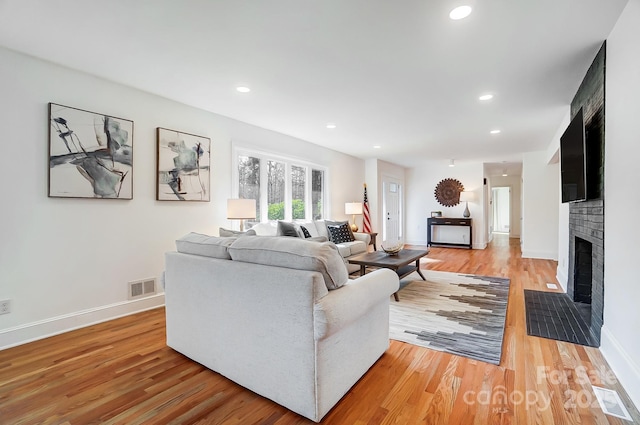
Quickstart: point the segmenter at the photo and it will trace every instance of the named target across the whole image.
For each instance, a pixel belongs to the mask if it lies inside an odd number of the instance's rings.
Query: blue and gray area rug
[[[393,339],[498,365],[500,363],[509,289],[509,279],[505,278],[470,275],[444,272],[422,271],[427,281],[414,280],[399,292],[400,302],[390,301],[390,338]]]

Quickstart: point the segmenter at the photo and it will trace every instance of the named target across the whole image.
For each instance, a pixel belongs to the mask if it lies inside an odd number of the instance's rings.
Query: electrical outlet
[[[11,312],[11,301],[9,300],[1,300],[0,303],[0,315],[5,314],[7,314]]]

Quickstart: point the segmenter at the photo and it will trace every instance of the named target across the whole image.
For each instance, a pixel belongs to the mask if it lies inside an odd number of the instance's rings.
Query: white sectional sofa
[[[318,423],[342,397],[389,347],[389,298],[399,287],[397,274],[390,270],[382,269],[349,281],[343,261],[333,244],[308,241],[301,238],[269,237],[220,238],[191,233],[177,242],[178,252],[166,253],[165,285],[167,344],[181,353],[243,386]]]

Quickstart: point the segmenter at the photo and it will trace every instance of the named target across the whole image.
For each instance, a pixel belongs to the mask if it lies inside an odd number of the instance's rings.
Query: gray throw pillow
[[[322,274],[327,290],[337,289],[348,282],[348,272],[344,261],[334,244],[330,242],[319,243],[300,238],[270,237],[266,236],[253,238],[238,238],[229,248],[229,254],[234,261],[253,263],[302,270],[316,271]]]
[[[276,236],[281,236],[298,237],[300,236],[297,229],[297,225],[288,222],[282,221],[278,221]]]
[[[219,236],[222,237],[228,237],[249,236],[255,236],[256,234],[255,230],[250,229],[246,232],[242,232],[230,229],[226,229],[220,226],[219,231]]]
[[[176,241],[176,247],[178,252],[188,254],[204,256],[221,259],[231,259],[228,250],[229,246],[238,238],[234,237],[215,237],[191,232],[177,240]]]

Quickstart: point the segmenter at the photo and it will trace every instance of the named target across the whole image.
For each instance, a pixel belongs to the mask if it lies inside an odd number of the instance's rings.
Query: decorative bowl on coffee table
[[[389,247],[381,246],[382,250],[389,255],[396,255],[404,248],[404,244],[403,243],[399,243],[399,244]]]

